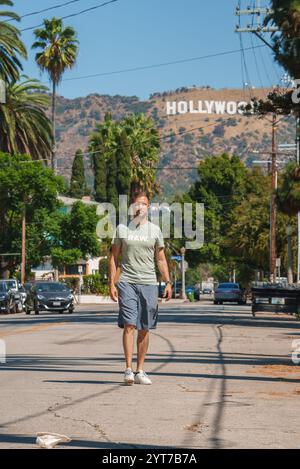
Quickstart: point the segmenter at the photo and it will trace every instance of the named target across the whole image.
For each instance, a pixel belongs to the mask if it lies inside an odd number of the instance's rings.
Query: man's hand
[[[168,284],[165,288],[163,296],[164,299],[165,297],[166,301],[169,301],[172,297],[172,288],[171,284]]]
[[[111,299],[116,302],[118,301],[118,291],[115,285],[114,284],[109,286],[109,294]]]

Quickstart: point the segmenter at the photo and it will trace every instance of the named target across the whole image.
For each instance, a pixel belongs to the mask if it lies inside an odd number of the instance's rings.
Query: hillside
[[[70,178],[72,163],[77,148],[86,151],[89,135],[94,129],[96,123],[102,121],[107,111],[111,113],[114,119],[120,119],[126,115],[134,112],[138,113],[142,112],[154,119],[162,137],[171,136],[161,140],[161,157],[159,165],[158,176],[164,196],[187,190],[197,176],[196,168],[199,161],[207,155],[217,155],[224,151],[239,156],[248,166],[253,160],[269,158],[265,153],[271,150],[271,125],[268,119],[259,119],[254,116],[247,117],[235,112],[234,103],[249,101],[251,96],[249,90],[231,89],[213,89],[206,87],[203,88],[184,88],[174,91],[153,94],[147,101],[141,101],[136,97],[112,96],[95,94],[72,100],[58,97],[57,117],[58,161],[59,173]],[[291,118],[282,120],[278,127],[277,134],[278,143],[293,143],[295,132],[294,120]],[[260,98],[265,98],[270,89],[251,89],[251,95]],[[89,184],[92,185],[92,174],[88,155],[85,159]],[[254,150],[260,150],[261,155],[250,153]],[[222,114],[216,112],[222,112],[230,101],[228,109]],[[176,106],[176,114],[167,114],[167,110],[175,112]]]

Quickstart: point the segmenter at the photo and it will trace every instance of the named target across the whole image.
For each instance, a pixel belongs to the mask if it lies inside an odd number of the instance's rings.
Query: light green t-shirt
[[[122,254],[121,275],[119,281],[124,281],[130,283],[150,285],[157,285],[157,278],[155,268],[155,250],[160,247],[164,247],[164,242],[162,233],[159,226],[147,221],[147,223],[135,226],[133,222],[128,224],[128,226],[121,224],[117,227],[111,244],[122,246]]]

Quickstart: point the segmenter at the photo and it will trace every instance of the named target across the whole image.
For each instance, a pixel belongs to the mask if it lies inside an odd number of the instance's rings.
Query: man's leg
[[[123,345],[126,363],[126,368],[128,368],[132,369],[132,362],[134,343],[134,334],[135,326],[131,325],[126,325],[124,326],[123,339]]]
[[[142,371],[144,368],[144,363],[145,359],[149,346],[149,331],[145,330],[139,330],[138,332],[137,345],[137,372]]]

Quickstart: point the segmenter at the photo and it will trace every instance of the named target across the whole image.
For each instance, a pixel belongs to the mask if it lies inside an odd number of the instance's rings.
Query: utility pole
[[[297,121],[296,142],[296,158],[297,164],[299,167],[300,161],[300,114],[298,113]],[[297,271],[297,282],[299,285],[300,281],[300,212],[298,212],[298,250]]]
[[[275,283],[276,277],[276,259],[277,255],[276,250],[276,217],[277,213],[276,206],[276,196],[275,192],[277,189],[278,185],[277,168],[277,164],[276,160],[277,156],[276,151],[276,130],[277,118],[276,114],[273,114],[272,127],[272,190],[271,199],[270,228],[271,226],[270,233],[270,281]]]
[[[277,27],[263,27],[262,17],[274,12],[271,8],[261,8],[261,0],[256,0],[254,8],[249,6],[243,10],[239,8],[241,7],[236,7],[236,16],[240,17],[244,15],[256,17],[256,24],[252,18],[251,22],[245,27],[243,27],[239,24],[236,28],[236,32],[242,33],[249,32],[253,33],[263,41],[268,46],[273,49],[273,48],[264,38],[260,33],[269,33],[276,32],[280,29]]]
[[[183,246],[180,251],[181,251],[181,257],[182,257],[181,261],[182,279],[182,291],[181,298],[185,300],[186,300],[185,282],[185,256],[186,250]]]
[[[23,214],[22,219],[22,254],[21,273],[21,281],[22,285],[25,281],[26,265],[26,205],[24,204]]]

